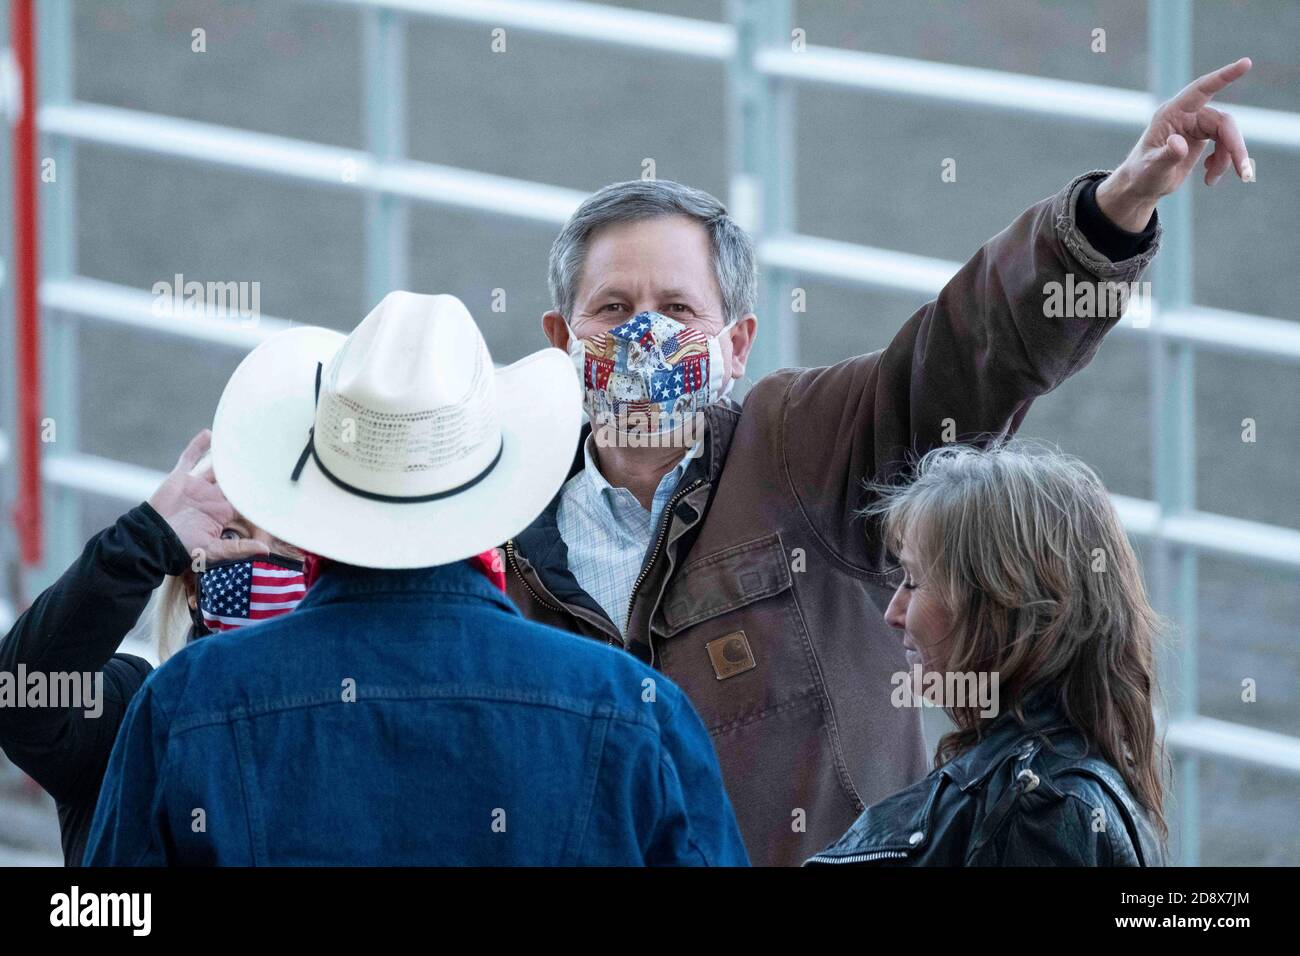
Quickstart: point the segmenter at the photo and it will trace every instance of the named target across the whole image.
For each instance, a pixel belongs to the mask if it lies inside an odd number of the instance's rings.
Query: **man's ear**
[[[732,349],[732,376],[738,379],[744,375],[747,359],[753,345],[756,334],[758,322],[756,314],[750,313],[723,331],[729,336]]]
[[[568,328],[564,318],[557,310],[546,311],[542,317],[542,326],[545,334],[552,346],[567,351],[569,343],[569,337]]]

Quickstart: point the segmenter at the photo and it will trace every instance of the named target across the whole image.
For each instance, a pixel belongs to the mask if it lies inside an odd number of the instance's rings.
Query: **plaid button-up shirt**
[[[611,487],[593,460],[594,435],[589,435],[584,445],[584,469],[565,483],[557,514],[558,530],[568,549],[568,565],[579,585],[600,605],[621,633],[625,634],[632,587],[641,568],[664,508],[685,472],[690,456],[689,449],[675,467],[663,476],[653,496],[651,508],[648,512],[628,489]]]

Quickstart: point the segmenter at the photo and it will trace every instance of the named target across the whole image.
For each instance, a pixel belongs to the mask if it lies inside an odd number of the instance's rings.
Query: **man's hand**
[[[1244,58],[1196,79],[1171,100],[1159,106],[1145,132],[1123,163],[1097,187],[1096,199],[1103,213],[1120,228],[1135,233],[1145,229],[1159,199],[1175,191],[1192,171],[1207,141],[1213,141],[1216,147],[1205,163],[1205,184],[1214,185],[1231,163],[1242,180],[1250,178],[1250,162],[1243,138],[1233,117],[1209,106],[1211,98],[1247,72],[1253,64],[1249,58]]]
[[[164,518],[191,555],[197,549],[202,552],[206,563],[264,555],[270,552],[265,544],[246,538],[223,539],[221,534],[236,512],[217,486],[211,466],[198,476],[190,474],[211,445],[211,432],[205,428],[193,438],[181,455],[174,469],[149,499],[148,504]]]

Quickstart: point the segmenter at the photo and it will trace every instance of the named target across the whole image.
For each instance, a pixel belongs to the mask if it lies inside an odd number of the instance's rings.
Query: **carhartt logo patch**
[[[722,680],[754,668],[756,664],[751,648],[743,631],[737,631],[709,642],[706,645],[717,679]]]

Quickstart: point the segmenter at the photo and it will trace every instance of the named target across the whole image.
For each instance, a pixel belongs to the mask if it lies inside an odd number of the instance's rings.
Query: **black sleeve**
[[[1148,249],[1155,238],[1158,218],[1154,211],[1143,232],[1131,233],[1116,226],[1102,211],[1096,200],[1096,190],[1102,179],[1092,179],[1085,184],[1079,194],[1076,210],[1076,224],[1089,243],[1099,252],[1113,262],[1124,261]]]
[[[149,664],[139,658],[116,654],[118,646],[137,621],[165,574],[177,574],[188,568],[189,556],[169,525],[145,502],[90,540],[76,562],[21,615],[0,644],[0,669],[16,684],[19,673],[48,675],[68,673],[102,675],[102,709],[0,706],[0,746],[12,760],[57,799],[66,799],[82,780],[91,780],[96,790],[127,703],[149,672]]]

